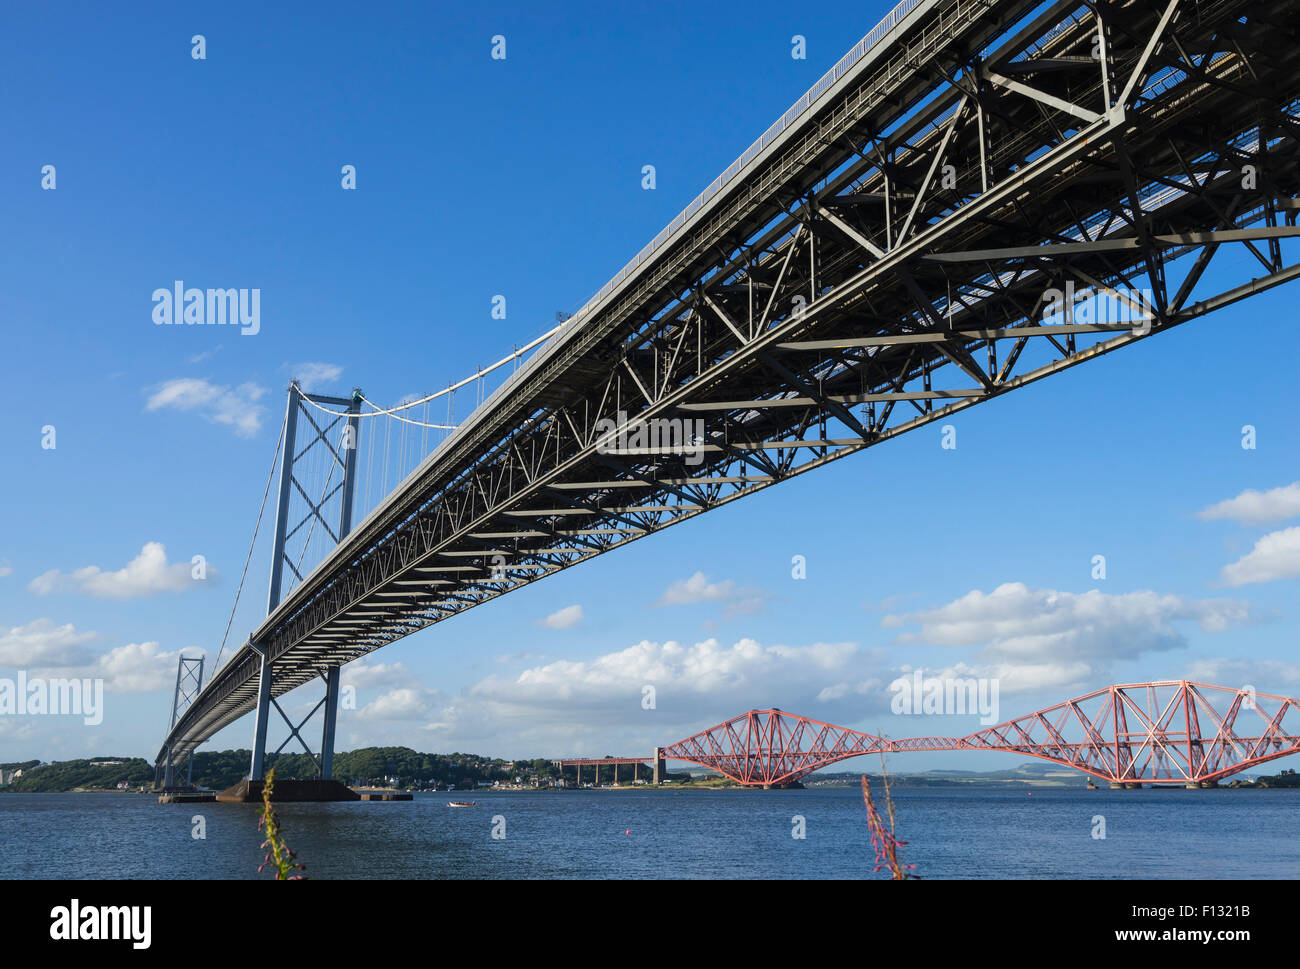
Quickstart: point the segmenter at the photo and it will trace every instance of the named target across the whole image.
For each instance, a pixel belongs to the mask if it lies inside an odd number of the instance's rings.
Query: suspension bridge
[[[1133,0],[903,0],[582,307],[549,332],[445,390],[383,409],[364,395],[325,397],[291,384],[274,464],[280,464],[267,617],[213,672],[179,670],[172,718],[155,764],[166,787],[199,744],[247,713],[255,714],[251,780],[262,777],[268,723],[285,693],[317,680],[323,688],[318,766],[330,778],[340,665],[548,575],[1295,279],[1300,136],[1300,0]],[[303,727],[285,717],[294,738],[311,753]]]

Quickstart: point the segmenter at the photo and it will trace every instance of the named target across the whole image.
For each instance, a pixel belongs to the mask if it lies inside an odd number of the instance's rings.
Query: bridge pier
[[[652,782],[656,785],[661,784],[666,772],[665,760],[662,756],[662,748],[656,746],[653,750],[653,771]]]
[[[318,762],[319,778],[307,780],[292,779],[276,780],[274,799],[278,801],[326,801],[357,800],[360,796],[344,785],[332,779],[332,772],[339,688],[340,668],[335,665],[322,674],[327,692],[316,708],[323,708],[323,721],[321,750]],[[316,711],[309,713],[306,720],[295,726],[271,696],[272,666],[265,652],[254,645],[261,655],[253,746],[248,779],[217,794],[216,800],[222,802],[254,802],[261,801],[265,766],[267,727],[273,705],[292,731],[280,749],[296,736],[310,755],[310,750],[299,732]],[[172,768],[168,754],[168,772]]]
[[[300,731],[318,710],[322,711],[322,727],[320,751],[317,761],[319,780],[328,781],[332,779],[332,766],[335,744],[340,677],[340,667],[336,665],[328,668],[321,676],[325,684],[325,696],[300,724],[294,725],[271,695],[272,669],[268,657],[262,651],[262,663],[259,675],[253,746],[248,777],[248,782],[259,782],[264,779],[268,726],[272,705],[290,727],[290,736],[274,753],[278,754],[295,736],[310,756],[311,752]],[[168,769],[170,774],[171,767],[169,758]]]
[[[249,782],[263,780],[267,727],[270,710],[271,665],[265,652],[255,644],[250,644],[261,654],[261,664],[259,676],[257,704],[255,710],[255,728],[249,775]]]
[[[332,763],[334,751],[339,692],[340,666],[331,666],[325,675],[326,685],[326,694],[324,702],[322,737],[320,757],[320,775],[322,780],[332,780]]]

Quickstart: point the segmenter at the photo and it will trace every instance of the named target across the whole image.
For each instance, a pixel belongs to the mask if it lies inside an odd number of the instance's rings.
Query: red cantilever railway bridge
[[[980,750],[1019,753],[1074,768],[1116,786],[1141,784],[1201,786],[1270,760],[1300,752],[1300,700],[1183,680],[1110,686],[962,737],[923,737],[889,739],[773,709],[752,710],[655,752],[654,757],[578,758],[556,761],[571,766],[626,764],[679,760],[710,768],[746,786],[772,787],[792,784],[812,772],[833,763],[866,754],[945,750]]]

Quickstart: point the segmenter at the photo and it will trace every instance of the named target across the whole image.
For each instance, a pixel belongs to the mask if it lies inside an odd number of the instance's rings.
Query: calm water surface
[[[815,788],[801,791],[665,791],[625,790],[476,794],[477,808],[448,809],[446,794],[417,794],[412,802],[289,804],[278,807],[288,842],[315,878],[875,878],[860,791],[849,788]],[[899,836],[910,842],[905,857],[926,878],[1183,878],[1300,877],[1300,790],[1150,790],[1132,791],[1040,790],[1027,797],[1023,791],[895,788]],[[256,806],[218,804],[160,805],[144,794],[0,794],[0,836],[8,878],[253,878],[261,856]],[[193,816],[206,818],[206,839],[191,838]],[[1093,839],[1094,815],[1105,816],[1106,839]],[[496,815],[505,817],[505,840],[491,838]],[[794,815],[805,818],[806,838],[792,838]]]

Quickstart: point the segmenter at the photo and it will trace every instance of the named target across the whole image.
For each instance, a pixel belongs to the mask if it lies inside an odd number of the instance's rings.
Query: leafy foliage
[[[1,790],[20,792],[57,792],[81,789],[98,790],[114,790],[120,781],[127,781],[133,788],[153,784],[154,766],[142,758],[102,757],[64,761],[36,766],[39,761],[8,765],[4,769],[23,768],[23,775]],[[93,766],[93,762],[121,761],[117,766]]]
[[[556,776],[558,772],[547,759],[512,762],[456,752],[445,754],[421,753],[407,747],[371,747],[335,754],[333,773],[336,779],[351,785],[383,785],[394,777],[398,786],[421,787],[429,784],[471,786],[479,781],[510,780],[519,775]],[[194,778],[196,784],[221,790],[236,783],[247,775],[250,757],[249,750],[227,750],[218,752],[201,752],[195,755]],[[318,773],[315,761],[307,754],[284,754],[266,758],[267,768],[274,768],[281,779],[313,779]]]
[[[899,857],[899,849],[908,843],[896,837],[894,809],[889,790],[888,775],[884,774],[882,762],[882,774],[885,793],[886,811],[883,817],[873,801],[868,778],[865,774],[861,776],[862,791],[867,814],[871,842],[875,852],[875,865],[873,872],[888,870],[894,880],[919,879],[918,875],[911,873],[917,867],[913,864],[903,864]]]
[[[282,835],[278,815],[272,805],[275,770],[271,769],[266,775],[262,789],[263,808],[259,818],[258,828],[265,832],[266,839],[260,846],[266,850],[263,862],[257,869],[260,874],[268,864],[274,868],[277,880],[305,880],[307,876],[291,873],[295,871],[305,871],[305,865],[296,862],[295,853],[289,848]]]
[[[555,777],[560,773],[547,759],[512,762],[457,752],[446,754],[421,753],[406,747],[373,747],[335,754],[333,776],[347,784],[382,785],[394,777],[399,786],[423,787],[431,785],[473,787],[478,781],[511,780],[517,776]],[[38,760],[4,765],[6,769],[23,768],[24,774],[3,790],[26,792],[62,792],[76,790],[112,790],[124,779],[133,788],[153,786],[154,766],[143,758],[99,757],[42,764]],[[197,752],[194,757],[193,782],[200,787],[222,790],[246,778],[252,753],[246,749]],[[286,753],[267,757],[265,765],[283,779],[311,779],[317,777],[316,761],[307,755]],[[92,766],[92,761],[121,761],[121,765],[102,767]],[[185,781],[186,764],[177,765],[179,781]]]

